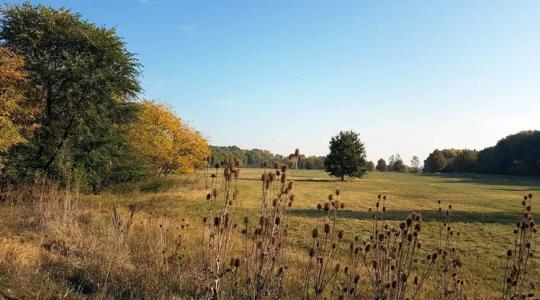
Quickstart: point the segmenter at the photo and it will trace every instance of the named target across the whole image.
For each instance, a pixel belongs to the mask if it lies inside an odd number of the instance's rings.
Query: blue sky
[[[423,160],[432,149],[449,147],[478,149],[495,144],[502,137],[525,129],[540,129],[540,1],[294,1],[203,1],[132,0],[54,1],[31,1],[71,9],[97,25],[115,27],[144,66],[142,82],[146,97],[167,103],[182,117],[207,136],[212,144],[268,149],[285,155],[299,147],[304,154],[327,154],[329,138],[341,130],[354,130],[360,133],[370,159],[386,158],[399,152],[406,162],[415,154]]]

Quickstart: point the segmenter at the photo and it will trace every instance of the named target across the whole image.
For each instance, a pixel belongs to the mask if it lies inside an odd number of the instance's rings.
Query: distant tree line
[[[389,156],[388,163],[382,158],[377,161],[377,165],[375,166],[375,170],[382,172],[390,171],[395,172],[400,172],[405,173],[403,172],[416,173],[421,171],[420,162],[418,156],[413,156],[410,162],[410,165],[405,164],[399,153]]]
[[[424,172],[433,173],[439,172],[444,173],[459,172],[498,174],[523,175],[540,176],[540,131],[523,131],[516,134],[510,135],[502,139],[494,146],[486,148],[480,151],[465,149],[461,150],[457,149],[452,149],[434,150],[424,162]]]
[[[235,160],[238,162],[241,167],[254,168],[258,168],[263,167],[264,164],[270,166],[275,163],[286,164],[292,167],[296,166],[300,169],[324,169],[325,156],[308,156],[298,153],[299,154],[293,153],[287,156],[284,156],[280,154],[275,154],[267,150],[257,149],[242,149],[237,146],[210,146],[211,151],[210,158],[210,163],[213,165],[218,164],[224,161]]]

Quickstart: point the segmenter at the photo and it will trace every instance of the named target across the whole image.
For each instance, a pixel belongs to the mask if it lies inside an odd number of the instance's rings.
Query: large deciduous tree
[[[448,163],[448,162],[443,153],[437,149],[430,153],[428,157],[424,162],[424,170],[427,172],[431,173],[440,172],[447,167]]]
[[[136,122],[131,125],[130,133],[132,144],[137,152],[141,154],[145,164],[151,172],[157,175],[167,175],[174,172],[189,172],[205,163],[205,159],[209,156],[210,152],[206,139],[202,135],[185,124],[168,107],[149,101],[144,101],[139,106],[139,114]]]
[[[94,189],[108,182],[125,179],[132,176],[123,165],[127,161],[122,159],[128,152],[123,128],[135,119],[136,111],[133,103],[129,100],[136,96],[140,90],[138,79],[140,66],[134,55],[127,51],[124,43],[114,30],[100,27],[81,19],[79,15],[64,9],[57,10],[40,5],[36,6],[26,3],[22,5],[6,6],[2,11],[0,43],[10,47],[23,56],[26,63],[24,69],[35,91],[35,100],[42,109],[36,120],[38,126],[27,147],[18,153],[24,153],[27,164],[24,169],[32,168],[56,178],[62,178],[62,170],[83,170]]]
[[[325,160],[325,170],[333,176],[340,177],[342,181],[347,177],[361,177],[367,172],[366,167],[366,156],[364,146],[360,139],[358,134],[352,131],[343,131],[331,138],[330,145],[330,152]]]
[[[381,172],[387,171],[387,165],[385,160],[381,158],[381,159],[378,160],[376,167],[377,170]]]

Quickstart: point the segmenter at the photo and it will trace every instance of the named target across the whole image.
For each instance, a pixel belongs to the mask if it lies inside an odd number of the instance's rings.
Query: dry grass
[[[18,193],[16,203],[6,202],[0,206],[0,291],[5,298],[26,299],[84,298],[115,299],[149,298],[153,299],[190,298],[306,298],[374,298],[375,291],[388,299],[420,298],[425,299],[494,299],[502,297],[507,248],[517,241],[511,232],[522,216],[521,194],[540,186],[538,179],[489,176],[452,177],[386,173],[372,173],[366,179],[343,183],[335,181],[318,171],[287,170],[288,177],[282,182],[280,173],[266,187],[268,179],[261,180],[262,170],[244,170],[238,175],[232,165],[228,174],[220,167],[213,182],[205,181],[201,174],[164,178],[118,187],[101,196],[81,196],[49,187],[35,187],[31,202],[28,191]],[[527,261],[526,277],[521,273],[516,277],[538,284],[538,260],[534,257]],[[395,238],[378,240],[378,234],[397,233],[406,242],[392,254],[387,245]],[[384,193],[389,198],[377,208],[368,211],[377,201],[377,193]],[[533,249],[534,240],[517,239],[523,250]],[[416,216],[422,214],[421,235],[414,236]],[[398,271],[393,259],[401,255],[407,263]],[[433,266],[421,287],[414,287],[415,275],[419,285],[431,262]],[[340,189],[339,198],[328,199],[328,193]],[[317,256],[325,257],[323,266],[317,266]],[[406,233],[400,231],[401,221],[408,228]],[[228,241],[226,247],[217,247],[219,241]],[[314,227],[318,230],[316,241],[312,237]],[[409,226],[406,219],[416,212]],[[399,281],[407,273],[407,284]],[[295,180],[293,189],[288,183],[291,178]],[[216,264],[217,255],[220,259],[219,271]],[[329,203],[329,211],[324,210],[325,202]],[[361,255],[353,256],[356,247]],[[423,246],[412,253],[418,243]],[[205,200],[209,191],[212,201]],[[326,231],[328,240],[323,250]],[[446,215],[449,202],[453,206]],[[340,209],[330,214],[332,207]],[[214,207],[209,214],[209,203]],[[385,212],[379,215],[384,204]]]

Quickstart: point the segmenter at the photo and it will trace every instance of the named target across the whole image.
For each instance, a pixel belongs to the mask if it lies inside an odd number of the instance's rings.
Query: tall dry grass
[[[201,220],[192,220],[153,214],[139,208],[135,203],[126,206],[115,202],[98,205],[71,191],[44,182],[30,187],[20,186],[4,192],[0,209],[0,298],[27,299],[87,298],[104,299],[409,299],[481,299],[470,284],[476,278],[463,278],[461,269],[465,268],[459,253],[465,252],[460,243],[464,233],[456,232],[452,224],[452,206],[438,203],[438,240],[426,243],[421,215],[413,212],[401,222],[386,221],[386,215],[392,208],[387,196],[379,196],[370,212],[371,226],[368,235],[344,231],[340,214],[346,205],[341,199],[343,192],[336,190],[317,206],[320,216],[317,227],[304,235],[309,245],[305,250],[292,246],[288,236],[291,224],[290,211],[294,209],[295,191],[294,173],[287,166],[275,165],[265,169],[260,179],[260,208],[255,218],[245,217],[242,210],[242,192],[238,184],[240,169],[236,161],[228,161],[206,170],[206,216]],[[507,253],[505,274],[501,274],[501,299],[535,299],[537,277],[532,279],[536,239],[532,195],[524,197],[522,215],[517,217],[514,243]],[[430,249],[425,244],[436,245]],[[143,186],[155,186],[146,182]]]

